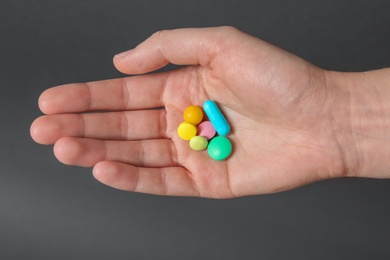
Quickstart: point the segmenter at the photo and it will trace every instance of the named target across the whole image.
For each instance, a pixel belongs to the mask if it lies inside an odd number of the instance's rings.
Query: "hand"
[[[46,90],[39,99],[40,110],[47,115],[37,118],[31,127],[31,135],[36,142],[43,144],[54,144],[54,152],[59,161],[71,165],[93,167],[93,173],[96,179],[115,188],[132,191],[166,195],[194,196],[225,198],[282,191],[323,179],[348,175],[343,148],[333,125],[343,119],[335,117],[334,111],[343,98],[329,83],[327,71],[320,69],[297,57],[263,41],[229,27],[200,29],[183,29],[157,32],[134,49],[114,57],[114,64],[119,71],[129,74],[144,74],[160,68],[170,63],[187,66],[168,72],[134,76],[118,79],[60,86]],[[184,109],[191,104],[201,106],[206,99],[216,100],[230,124],[233,132],[228,136],[233,144],[233,154],[225,161],[213,161],[205,151],[192,151],[187,142],[177,136],[176,129],[181,122]]]

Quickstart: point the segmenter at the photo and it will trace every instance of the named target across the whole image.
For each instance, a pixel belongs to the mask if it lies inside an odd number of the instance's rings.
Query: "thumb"
[[[231,27],[212,28],[163,30],[155,33],[135,48],[125,52],[116,55],[113,59],[114,65],[120,72],[128,74],[140,74],[153,71],[163,67],[169,63],[180,65],[196,65],[209,66],[211,62],[224,47],[225,39],[238,31]]]

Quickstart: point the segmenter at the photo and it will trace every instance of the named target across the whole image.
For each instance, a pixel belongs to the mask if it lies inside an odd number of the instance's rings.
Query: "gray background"
[[[390,65],[390,1],[285,0],[239,1],[187,1],[113,0],[107,1],[85,0],[40,0],[30,1],[0,0],[0,118],[0,259],[390,259],[389,233],[390,229],[390,180],[344,179],[325,181],[282,193],[229,200],[215,200],[174,197],[162,197],[118,191],[103,185],[94,180],[89,169],[65,166],[57,162],[52,153],[52,147],[36,145],[29,137],[29,127],[34,118],[40,115],[36,102],[40,93],[49,87],[65,83],[96,80],[123,76],[112,66],[112,55],[134,46],[157,30],[181,27],[202,27],[222,25],[232,25],[294,53],[323,68],[346,71],[357,71],[381,68]]]

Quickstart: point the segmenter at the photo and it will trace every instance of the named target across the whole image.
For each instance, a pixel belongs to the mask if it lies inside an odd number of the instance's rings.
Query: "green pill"
[[[218,161],[227,159],[230,155],[232,151],[232,145],[229,139],[223,136],[217,136],[210,141],[208,145],[208,153],[211,158]]]
[[[190,146],[193,150],[200,151],[206,149],[208,142],[206,138],[202,136],[195,136],[190,139]]]

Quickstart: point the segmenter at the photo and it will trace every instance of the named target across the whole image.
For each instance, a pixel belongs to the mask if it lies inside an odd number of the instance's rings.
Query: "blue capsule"
[[[229,134],[230,130],[230,126],[222,113],[215,102],[211,100],[208,100],[204,103],[203,108],[210,121],[218,134],[222,136]]]

